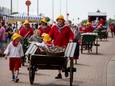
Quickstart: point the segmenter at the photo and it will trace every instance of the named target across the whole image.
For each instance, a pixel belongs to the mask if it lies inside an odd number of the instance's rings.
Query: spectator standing
[[[6,36],[5,38],[5,33],[4,22],[0,22],[0,53],[2,56],[4,49],[5,45],[4,47],[5,40]]]

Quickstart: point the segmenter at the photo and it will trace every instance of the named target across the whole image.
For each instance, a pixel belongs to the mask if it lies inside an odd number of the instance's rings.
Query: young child
[[[9,58],[9,68],[12,73],[12,81],[18,82],[19,80],[18,76],[19,74],[19,69],[21,66],[21,57],[24,56],[24,55],[21,43],[20,42],[21,35],[17,34],[19,33],[14,33],[12,37],[12,40],[8,45],[5,51],[4,52],[6,60],[8,56]]]

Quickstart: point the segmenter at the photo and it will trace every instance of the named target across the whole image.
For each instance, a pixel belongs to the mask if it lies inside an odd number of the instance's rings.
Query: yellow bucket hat
[[[86,25],[91,25],[91,22],[87,22]]]
[[[47,23],[47,22],[46,18],[42,18],[41,21],[42,22]]]
[[[43,40],[44,42],[48,42],[51,41],[51,38],[48,34],[44,33],[42,34]]]
[[[19,34],[17,33],[15,33],[12,35],[12,39],[14,42],[15,39],[23,37]]]
[[[65,21],[64,18],[64,17],[65,16],[61,15],[57,17],[56,21],[58,21],[60,19]]]
[[[29,24],[29,21],[28,20],[24,20],[26,21],[22,24],[26,25],[24,24]]]

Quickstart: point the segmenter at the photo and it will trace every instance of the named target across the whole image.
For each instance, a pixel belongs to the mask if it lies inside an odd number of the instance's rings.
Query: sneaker
[[[62,79],[62,76],[60,72],[55,78],[56,79]]]
[[[12,75],[12,81],[15,81],[15,75]]]
[[[77,60],[75,60],[75,65],[77,65]]]
[[[15,81],[17,84],[19,82],[19,78],[16,78]]]
[[[69,75],[67,70],[65,70],[65,77],[69,77],[67,76]]]

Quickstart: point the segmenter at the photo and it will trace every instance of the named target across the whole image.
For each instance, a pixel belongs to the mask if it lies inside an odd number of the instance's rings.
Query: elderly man
[[[20,28],[19,33],[22,37],[22,42],[24,53],[26,52],[28,44],[28,40],[33,34],[33,29],[31,28],[28,20],[25,20],[25,21],[22,27]],[[23,66],[26,58],[25,57],[25,56],[22,58],[22,64]]]
[[[31,28],[28,20],[25,20],[24,24],[22,25],[24,25],[21,29],[20,27],[19,34],[23,37],[30,37],[33,33],[33,29]]]
[[[41,20],[41,24],[39,28],[38,27],[38,32],[40,32],[40,36],[42,36],[43,33],[47,33],[45,34],[49,33],[49,32],[51,28],[48,24],[48,20],[47,22],[46,18],[42,18]]]
[[[53,40],[54,46],[65,47],[67,46],[68,42],[69,42],[73,41],[74,35],[69,26],[65,25],[65,21],[63,16],[61,15],[58,17],[57,17],[56,21],[58,22],[54,25],[52,27],[49,33],[49,35]],[[63,78],[62,77],[61,72],[61,70],[59,70],[59,74],[54,78],[59,79]]]

